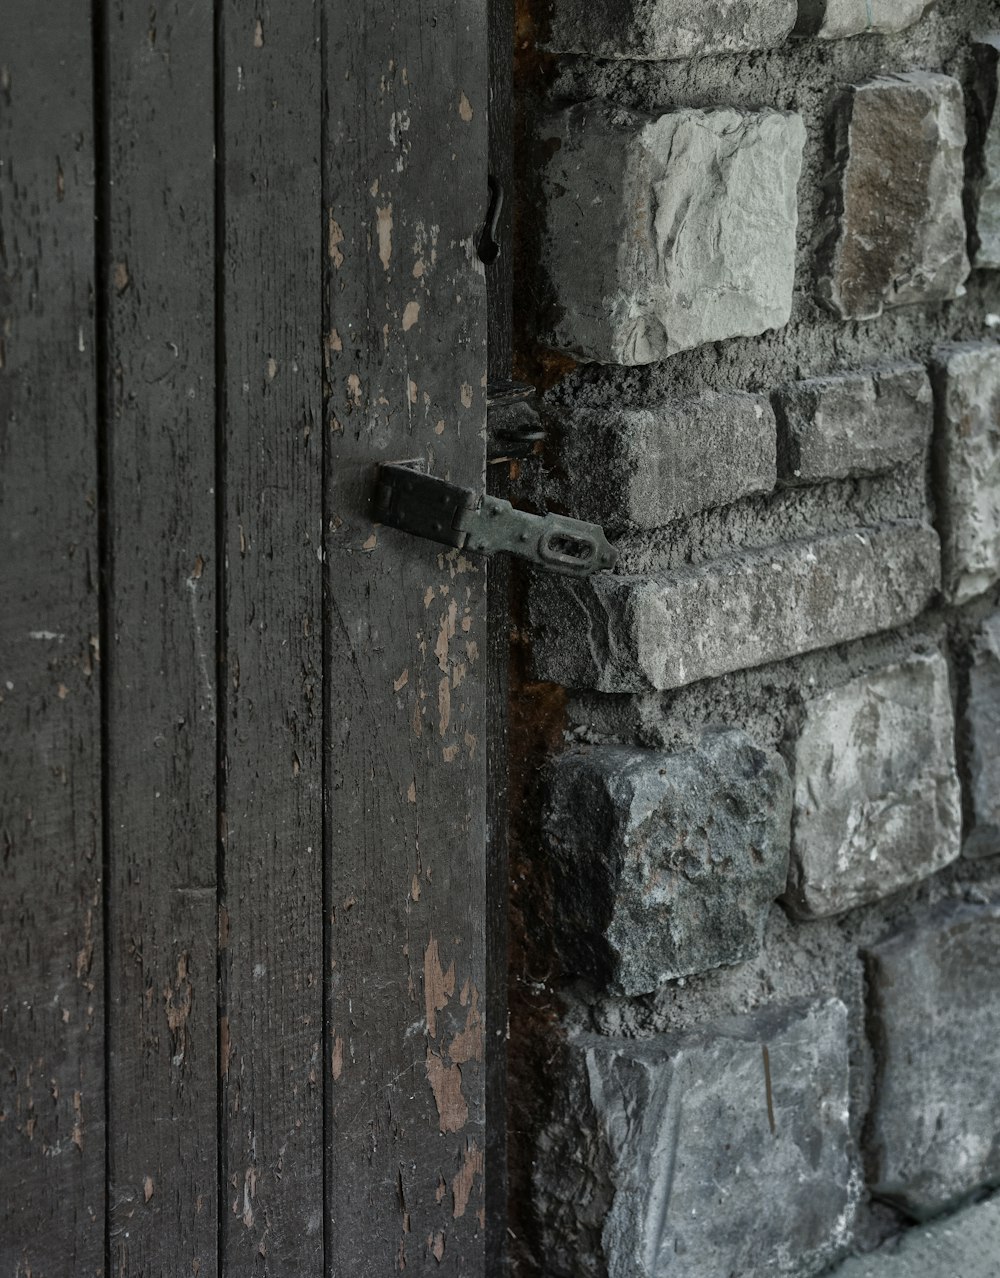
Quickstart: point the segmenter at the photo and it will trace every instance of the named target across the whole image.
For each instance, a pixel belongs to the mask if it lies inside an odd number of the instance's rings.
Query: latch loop
[[[455,548],[484,554],[509,553],[554,572],[581,577],[614,567],[618,555],[599,526],[556,514],[536,515],[513,508],[510,502],[487,495],[477,496],[472,490],[417,471],[414,463],[382,464],[375,499],[377,516],[382,523]]]

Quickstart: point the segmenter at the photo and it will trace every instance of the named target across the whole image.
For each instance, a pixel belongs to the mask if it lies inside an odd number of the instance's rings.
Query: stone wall
[[[544,385],[545,449],[513,471],[517,497],[606,525],[620,553],[617,569],[582,582],[539,574],[526,581],[519,631],[525,665],[516,691],[522,817],[515,858],[511,1051],[515,1272],[570,1278],[755,1278],[833,1273],[853,1251],[872,1253],[843,1272],[889,1278],[900,1261],[876,1248],[906,1229],[913,1255],[939,1254],[940,1236],[915,1225],[973,1204],[1000,1183],[1000,93],[1000,6],[987,0],[551,0],[519,14],[521,167],[518,296],[522,374]]]

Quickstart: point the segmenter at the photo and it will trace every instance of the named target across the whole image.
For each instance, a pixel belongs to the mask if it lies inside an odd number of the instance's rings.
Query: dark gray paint
[[[330,217],[327,330],[336,330],[329,361],[326,552],[330,659],[326,684],[331,950],[328,1015],[333,1043],[329,1183],[331,1273],[341,1278],[394,1272],[475,1275],[483,1266],[483,1073],[485,814],[485,576],[480,563],[372,523],[369,503],[375,463],[421,456],[435,474],[478,489],[484,482],[486,288],[474,244],[480,224],[487,137],[485,6],[448,0],[428,12],[385,0],[356,0],[328,16],[325,79],[330,105],[323,198]]]
[[[104,671],[108,821],[107,831],[109,1175],[109,1254],[116,1275],[165,1274],[170,1264],[202,1276],[215,1273],[217,1173],[216,1133],[215,646],[215,401],[213,300],[214,216],[212,14],[174,0],[155,9],[113,0],[101,22],[103,156],[96,196],[102,231],[100,278],[107,335],[102,372],[107,416],[104,447],[106,526]]]
[[[50,18],[18,0],[3,52],[0,193],[4,316],[1,444],[6,607],[0,617],[0,810],[7,888],[2,898],[3,1162],[9,1192],[0,1224],[0,1269],[36,1274],[390,1275],[405,1252],[409,1273],[477,1275],[484,1265],[485,574],[481,566],[371,524],[367,499],[376,461],[422,452],[436,473],[479,487],[484,475],[486,285],[473,251],[487,166],[485,5],[415,13],[410,7],[312,4],[293,13],[227,0],[205,7],[99,0],[83,15],[60,2]]]
[[[0,1198],[0,1269],[4,1272],[98,1274],[104,1254],[104,1029],[101,901],[98,562],[95,340],[92,305],[94,260],[90,32],[68,0],[56,0],[43,8],[21,3],[5,12],[0,71],[0,545],[4,575],[0,628],[0,1022],[0,1165],[7,1190]]]
[[[224,1273],[318,1275],[323,1265],[323,986],[321,521],[322,517],[322,213],[320,189],[320,5],[268,5],[228,0],[222,7],[220,155],[223,264],[218,302],[224,328],[220,344],[225,631],[220,727],[223,789],[221,912],[223,1238]]]

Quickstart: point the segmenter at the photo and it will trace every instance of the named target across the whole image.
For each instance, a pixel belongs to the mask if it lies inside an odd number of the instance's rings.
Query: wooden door
[[[485,482],[486,284],[474,241],[483,216],[487,155],[487,54],[485,0],[185,4],[11,0],[0,58],[0,490],[5,604],[0,614],[0,1167],[0,1270],[23,1275],[463,1275],[483,1272],[485,1225],[486,570],[482,562],[377,525],[370,502],[377,463],[422,457],[433,473],[476,488]]]

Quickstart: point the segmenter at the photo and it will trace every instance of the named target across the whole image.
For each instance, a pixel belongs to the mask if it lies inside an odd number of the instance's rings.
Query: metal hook
[[[498,239],[499,224],[504,202],[504,190],[500,181],[490,174],[488,178],[488,187],[490,195],[490,202],[485,225],[478,244],[478,256],[485,265],[495,265],[501,254],[501,245]]]

